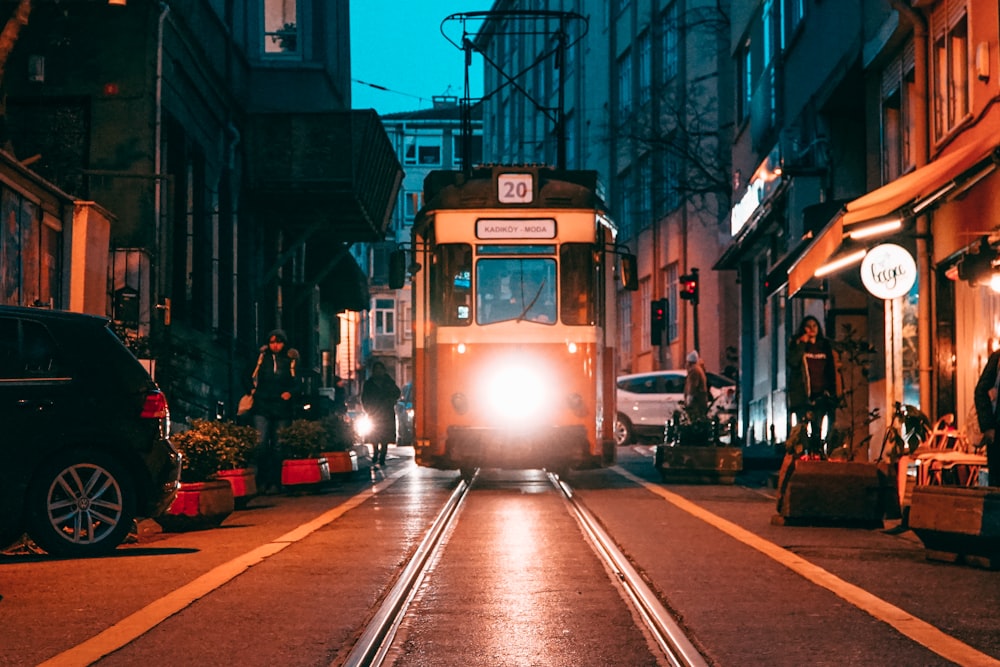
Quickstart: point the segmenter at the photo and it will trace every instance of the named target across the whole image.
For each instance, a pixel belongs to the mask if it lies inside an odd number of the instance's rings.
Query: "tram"
[[[410,262],[401,249],[391,258],[391,284],[403,286],[406,270],[412,274],[415,438],[415,459],[420,466],[459,470],[468,478],[477,468],[542,469],[564,474],[567,470],[608,466],[616,460],[614,439],[616,362],[615,281],[619,278],[627,289],[637,289],[635,257],[615,244],[616,229],[598,192],[596,172],[560,170],[541,166],[488,166],[459,171],[432,171],[424,182],[424,204],[414,221]]]

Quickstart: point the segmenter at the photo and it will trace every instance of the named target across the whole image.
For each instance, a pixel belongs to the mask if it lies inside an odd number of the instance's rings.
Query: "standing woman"
[[[385,465],[388,443],[395,441],[395,404],[400,396],[400,389],[389,375],[383,362],[377,361],[372,364],[370,377],[365,382],[362,389],[361,400],[364,411],[371,418],[373,426],[371,440],[374,447],[373,462],[379,465]]]
[[[807,414],[812,413],[815,424],[821,425],[826,417],[828,428],[832,428],[840,393],[840,388],[837,358],[831,341],[824,336],[818,319],[808,314],[802,321],[797,331],[789,343],[787,358],[787,372],[786,376],[788,408],[800,422],[806,419]],[[819,438],[820,434],[816,433],[813,438]]]
[[[256,463],[258,468],[257,483],[263,494],[272,494],[281,490],[281,454],[277,436],[279,429],[290,425],[293,417],[294,399],[299,393],[299,383],[297,373],[298,351],[287,346],[287,336],[283,330],[277,329],[269,334],[267,342],[261,349],[252,378],[254,387],[253,420],[259,435]]]

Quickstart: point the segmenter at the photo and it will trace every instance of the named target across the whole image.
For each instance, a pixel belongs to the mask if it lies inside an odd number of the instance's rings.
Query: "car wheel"
[[[48,553],[61,556],[78,557],[102,555],[113,551],[126,537],[132,525],[135,511],[134,483],[128,471],[110,455],[102,452],[79,450],[61,454],[43,468],[33,481],[28,493],[27,527],[30,537]]]
[[[630,444],[634,441],[634,436],[631,423],[625,416],[619,413],[614,425],[614,432],[613,436],[616,445],[619,446]]]

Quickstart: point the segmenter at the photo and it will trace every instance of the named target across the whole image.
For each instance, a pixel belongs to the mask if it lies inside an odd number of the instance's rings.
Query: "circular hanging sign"
[[[916,264],[911,254],[902,246],[886,243],[869,250],[862,262],[860,271],[862,282],[871,295],[882,299],[892,299],[908,294],[916,279]]]

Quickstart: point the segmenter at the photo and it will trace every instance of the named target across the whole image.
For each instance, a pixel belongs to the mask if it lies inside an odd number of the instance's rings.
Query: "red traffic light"
[[[698,277],[697,273],[681,275],[680,280],[680,297],[693,303],[698,303]]]

